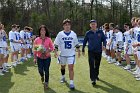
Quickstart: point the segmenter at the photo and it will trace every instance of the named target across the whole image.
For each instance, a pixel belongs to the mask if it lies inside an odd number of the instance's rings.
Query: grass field
[[[111,65],[106,62],[104,58],[103,57],[100,69],[100,78],[101,80],[97,82],[97,86],[93,87],[91,84],[89,77],[89,71],[87,55],[84,56],[86,57],[81,56],[81,58],[77,58],[77,62],[75,66],[75,82],[76,90],[74,91],[69,90],[68,86],[69,88],[68,70],[67,73],[67,80],[68,82],[63,84],[60,83],[60,66],[56,63],[57,61],[52,55],[52,61],[50,69],[50,82],[49,87],[51,87],[47,90],[44,89],[43,85],[40,80],[40,77],[38,73],[37,66],[32,62],[34,61],[30,60],[29,61],[19,65],[15,68],[10,69],[10,72],[5,74],[4,76],[0,76],[0,93],[140,93],[140,81],[136,81],[130,73],[112,64]]]

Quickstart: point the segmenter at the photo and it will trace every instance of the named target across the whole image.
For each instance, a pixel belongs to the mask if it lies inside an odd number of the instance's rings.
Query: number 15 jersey
[[[54,42],[55,46],[58,46],[58,48],[60,52],[60,56],[69,57],[76,55],[75,54],[75,47],[79,44],[77,36],[75,32],[74,31],[70,31],[69,33],[62,31],[60,32],[59,32]]]

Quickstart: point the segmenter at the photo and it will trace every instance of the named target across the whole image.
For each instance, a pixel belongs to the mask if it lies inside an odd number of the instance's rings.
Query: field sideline
[[[68,87],[69,87],[68,82],[69,84],[68,75],[68,69],[67,72],[67,79],[68,83],[61,84],[60,81],[60,67],[56,62],[58,61],[53,57],[53,53],[52,56],[52,61],[50,69],[50,82],[49,87],[51,87],[47,90],[44,90],[43,84],[41,83],[39,74],[38,73],[37,67],[32,61],[32,59],[29,60],[29,61],[19,65],[15,68],[10,69],[10,72],[5,74],[4,76],[0,76],[0,93],[140,93],[140,81],[136,81],[130,73],[126,71],[121,68],[116,66],[113,64],[108,64],[103,57],[100,69],[100,78],[101,80],[97,82],[97,86],[95,87],[92,86],[89,77],[88,58],[86,53],[85,57],[81,56],[81,58],[77,58],[77,62],[75,66],[75,81],[76,90],[74,91],[70,91]]]

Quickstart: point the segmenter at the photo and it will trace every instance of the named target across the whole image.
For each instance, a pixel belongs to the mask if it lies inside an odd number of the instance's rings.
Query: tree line
[[[98,20],[97,21],[99,26],[100,26],[107,22],[112,22],[121,26],[126,22],[130,23],[130,19],[134,16],[138,16],[140,15],[139,8],[140,0],[92,0],[88,3],[84,0],[0,0],[0,20],[5,26],[6,32],[10,31],[11,25],[15,23],[15,24],[19,24],[22,28],[27,25],[33,27],[35,35],[36,34],[38,33],[38,28],[41,24],[45,24],[53,35],[55,36],[61,29],[62,31],[62,21],[67,18],[71,19],[72,23],[72,27],[75,32],[79,35],[84,35],[85,31],[89,30],[89,20],[94,19]]]

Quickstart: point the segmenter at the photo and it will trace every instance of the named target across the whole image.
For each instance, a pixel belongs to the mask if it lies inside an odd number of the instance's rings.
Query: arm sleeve
[[[88,33],[86,33],[83,43],[82,52],[86,51],[84,50],[88,40]]]
[[[12,42],[14,38],[13,37],[11,32],[9,32],[9,38],[10,42]]]

